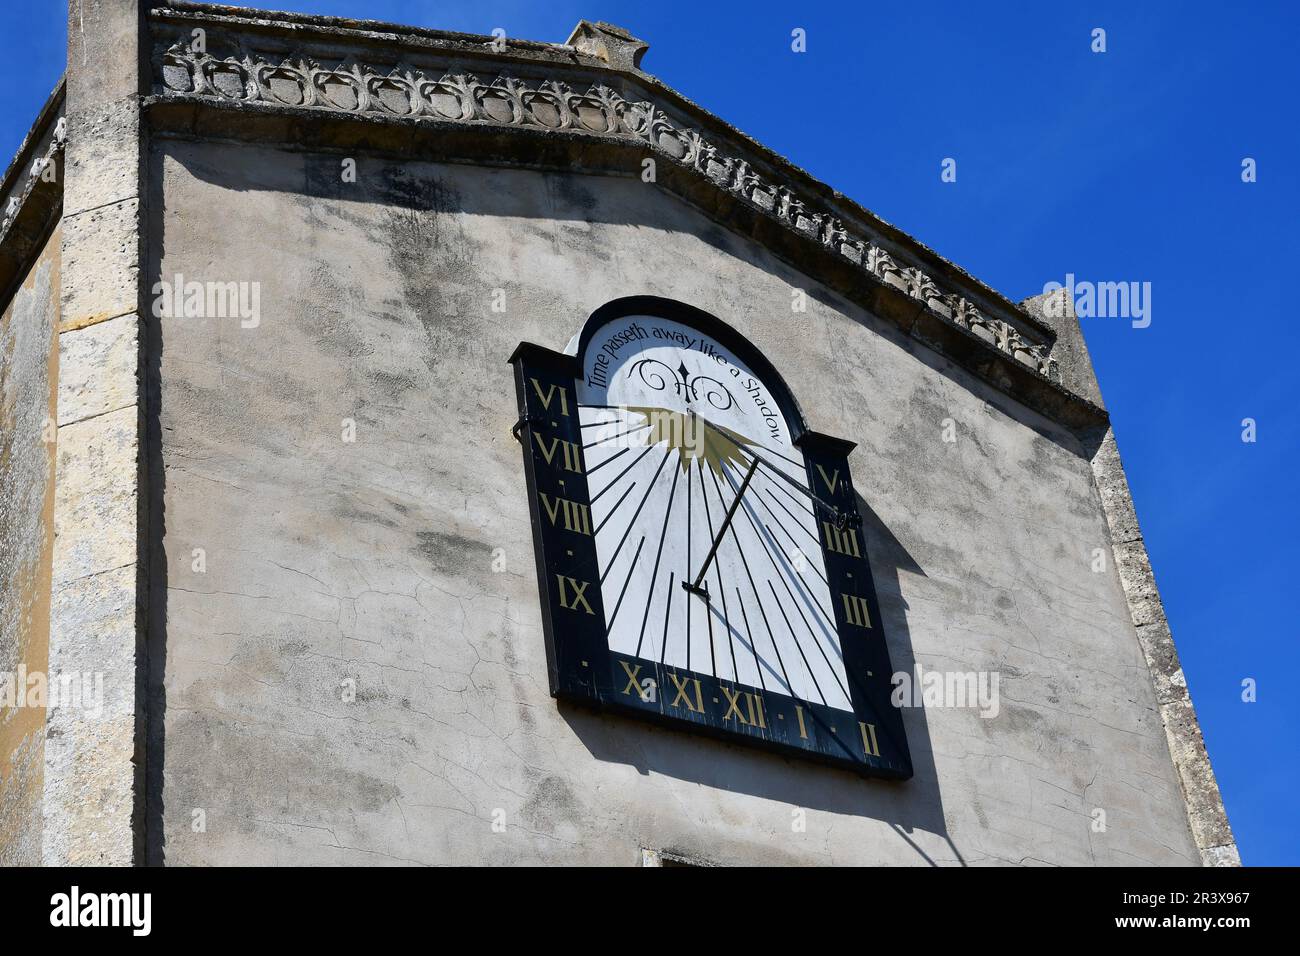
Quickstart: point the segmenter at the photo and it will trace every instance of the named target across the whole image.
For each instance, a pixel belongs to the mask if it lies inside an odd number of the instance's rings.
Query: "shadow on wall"
[[[584,174],[483,167],[504,177],[490,188],[457,189],[458,166],[439,166],[436,154],[397,161],[379,156],[356,156],[355,180],[343,181],[340,155],[325,153],[295,154],[292,162],[266,163],[265,156],[285,154],[273,147],[251,147],[248,164],[208,162],[196,146],[166,141],[166,153],[195,178],[234,191],[276,191],[294,194],[317,215],[321,200],[374,203],[391,208],[386,226],[403,279],[410,284],[406,300],[428,305],[420,318],[432,340],[449,321],[459,333],[487,330],[466,329],[462,313],[482,311],[480,301],[449,303],[429,294],[435,289],[448,296],[444,272],[472,271],[477,250],[453,224],[457,215],[620,225],[673,229],[679,224],[664,214],[664,200],[691,215],[690,231],[704,243],[791,286],[806,286],[809,297],[876,333],[940,375],[983,398],[1000,413],[1079,456],[1091,458],[1089,442],[1027,408],[881,318],[820,283],[807,281],[805,274],[751,238],[733,232],[674,193],[616,177],[594,176],[596,180],[628,183],[634,191],[612,197],[586,185]],[[568,229],[563,240],[593,260],[617,267],[617,259],[594,234]],[[605,302],[598,283],[591,283],[591,307],[558,332],[555,341],[539,343],[559,350],[590,312]],[[627,284],[621,294],[654,294],[675,297],[662,281]],[[544,188],[521,188],[512,175],[540,175]],[[733,304],[740,310],[759,309],[745,293],[738,293]],[[354,217],[332,204],[328,212],[345,222]],[[735,315],[721,315],[731,326],[744,327]],[[544,225],[536,226],[550,244],[555,238]],[[356,219],[357,228],[372,228],[370,223]]]
[[[904,709],[903,718],[914,768],[913,778],[901,782],[862,777],[849,771],[657,726],[631,718],[601,714],[577,704],[560,701],[560,714],[595,759],[634,766],[642,775],[656,773],[714,789],[733,792],[810,809],[879,820],[890,825],[925,863],[940,866],[911,836],[917,829],[941,837],[951,847],[952,859],[965,866],[964,859],[948,835],[926,715],[921,707]],[[926,574],[859,493],[856,498],[894,671],[910,670],[915,662],[899,574]]]
[[[144,730],[143,797],[136,811],[143,822],[137,840],[137,862],[149,866],[164,866],[166,853],[163,803],[167,697],[166,691],[168,570],[165,546],[165,473],[161,419],[161,376],[163,345],[161,321],[153,315],[150,308],[141,308],[141,353],[144,405],[141,469],[144,493],[140,497],[144,532],[139,543],[140,590],[148,595],[141,669],[145,671],[143,681],[147,718]],[[162,223],[163,197],[159,177],[150,177],[149,264],[161,263],[165,254]]]

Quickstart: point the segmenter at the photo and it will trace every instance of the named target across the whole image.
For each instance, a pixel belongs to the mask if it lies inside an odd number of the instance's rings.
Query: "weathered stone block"
[[[81,699],[50,710],[46,729],[43,858],[45,865],[130,865],[133,856],[132,815],[134,807],[137,649],[136,636],[136,565],[130,565],[75,580],[57,589],[53,599],[50,674],[77,678]]]
[[[1186,679],[1181,666],[1168,624],[1162,622],[1136,627],[1137,634],[1149,667],[1158,702],[1162,704],[1187,698],[1188,693]]]
[[[132,199],[64,218],[63,265],[65,273],[78,276],[76,283],[63,283],[60,331],[80,328],[136,311],[138,306],[139,236],[139,199]]]
[[[59,338],[58,423],[60,427],[97,415],[136,405],[138,394],[137,366],[138,320],[134,313],[82,329],[65,332]]]
[[[1092,464],[1097,488],[1106,514],[1112,539],[1117,544],[1141,539],[1140,528],[1114,435],[1109,430],[1094,456]]]
[[[1205,866],[1228,867],[1242,866],[1240,855],[1235,844],[1228,844],[1223,846],[1210,847],[1202,850],[1202,859]]]
[[[1163,608],[1144,544],[1139,540],[1114,545],[1113,551],[1118,574],[1128,600],[1130,611],[1134,625],[1138,627],[1166,624]]]
[[[1217,847],[1233,843],[1233,836],[1224,810],[1219,791],[1190,698],[1162,704],[1161,711],[1173,759],[1178,772],[1187,806],[1189,823],[1198,848]]]
[[[139,196],[139,106],[135,96],[121,101],[94,103],[66,116],[69,134],[63,157],[64,199],[64,216],[71,216]]]
[[[136,67],[140,40],[139,0],[69,0],[68,62],[71,66],[67,74],[69,103],[76,109],[88,104],[119,99],[139,91],[142,80]]]
[[[133,405],[63,427],[58,430],[56,477],[54,573],[55,586],[89,575],[135,563],[137,551],[137,463],[138,445],[137,408]]]

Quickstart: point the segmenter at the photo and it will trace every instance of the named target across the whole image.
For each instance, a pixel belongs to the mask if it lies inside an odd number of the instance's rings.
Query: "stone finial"
[[[604,22],[580,20],[565,44],[604,61],[611,67],[622,69],[638,69],[642,58],[650,45],[636,38],[620,27]]]

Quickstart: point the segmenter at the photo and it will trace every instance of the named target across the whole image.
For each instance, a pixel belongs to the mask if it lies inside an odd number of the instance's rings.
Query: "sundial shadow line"
[[[801,594],[805,602],[820,613],[821,617],[829,626],[831,633],[835,632],[835,622],[821,602],[817,600],[812,588],[803,576],[801,572],[794,568],[780,547],[776,538],[767,524],[763,522],[762,527],[773,543],[774,551],[784,559],[784,566],[788,569],[787,576],[797,577],[806,594]],[[824,584],[826,579],[817,572]],[[827,630],[823,628],[823,634]]]
[[[851,700],[835,668],[827,658],[815,631],[808,622],[791,589],[786,575],[782,573],[782,568],[776,559],[753,514],[753,509],[750,503],[746,502],[743,508],[755,536],[760,542],[771,563],[778,579],[780,579],[802,621],[807,632],[822,655],[835,680],[847,700]],[[804,651],[803,643],[790,625],[783,606],[769,578],[768,582],[778,607],[790,630],[792,639],[824,704],[830,706]],[[811,597],[811,593],[806,582],[799,578],[804,590],[810,591],[807,595],[800,593],[806,603]]]
[[[764,523],[762,526],[773,546],[769,551],[769,556],[773,558],[774,565],[779,554],[789,571],[783,575],[778,568],[778,576],[791,594],[791,600],[795,602],[795,597],[789,586],[789,579],[794,576],[801,586],[798,599],[811,610],[815,610],[829,627],[813,628],[800,612],[810,635],[825,659],[826,656],[822,644],[828,644],[843,664],[843,652],[833,617],[817,598],[813,589],[799,571],[790,566],[788,560],[781,552],[775,537]],[[838,671],[828,658],[827,663],[848,699],[848,693],[838,676]]]
[[[805,463],[798,461],[765,446],[762,446],[765,452],[774,457],[788,463],[801,471],[806,469]],[[708,427],[720,432],[725,435],[726,433],[722,428],[703,416],[699,416],[699,419]],[[769,462],[765,462],[767,465],[775,470],[775,466]],[[747,443],[752,446],[759,444],[751,441]],[[759,461],[764,461],[761,457]],[[752,457],[759,457],[755,455]]]
[[[763,675],[764,666],[769,670],[776,681],[782,682],[789,688],[788,680],[782,681],[782,676],[776,672],[766,660],[760,657],[748,617],[740,587],[737,585],[737,599],[745,625],[747,640],[741,641],[749,648],[754,659],[755,668],[762,688],[768,690]],[[721,507],[725,504],[717,474],[710,468],[709,472]],[[739,540],[735,533],[734,522],[730,529],[738,552],[740,552]],[[748,577],[749,570],[742,551],[740,555]],[[753,587],[752,576],[750,578],[751,589]],[[754,588],[756,597],[758,591]]]
[[[793,551],[802,554],[801,550],[788,530],[780,522],[774,522],[779,529],[783,532],[788,540]],[[807,562],[807,566],[811,567],[816,576],[830,589],[829,583],[817,564],[812,562]],[[799,575],[806,585],[806,581],[799,570],[792,567],[791,573]],[[777,540],[777,548],[788,555],[781,543]],[[764,527],[771,531],[771,527],[764,521]],[[768,508],[768,513],[775,518],[774,514]],[[766,502],[759,501],[766,507]],[[772,538],[777,538],[773,533]]]
[[[782,491],[788,497],[815,519],[816,515],[815,510],[808,506],[806,502],[796,497],[783,483],[772,482],[773,486]]]
[[[718,591],[723,606],[722,623],[728,635],[728,645],[733,670],[732,679],[734,683],[738,678],[738,671],[735,655],[734,640],[728,617],[725,586],[722,576],[722,567],[719,561],[712,566],[717,579]],[[711,541],[716,535],[711,517],[711,512],[703,464],[697,458],[696,465],[700,472],[701,495],[705,510],[707,525]],[[711,601],[705,613],[710,618],[715,613]],[[714,673],[717,677],[717,664],[714,660]],[[711,645],[712,643],[712,625],[710,624]]]
[[[693,478],[694,472],[686,461],[685,471],[687,480],[686,497],[686,505],[687,509],[685,530],[686,540],[686,571],[689,576],[693,568],[692,559],[692,550],[693,530],[692,526],[693,504]],[[686,592],[685,611],[686,633],[685,637],[686,655],[686,669],[691,670],[692,635],[691,628],[692,615],[688,592]]]
[[[787,536],[796,550],[800,550],[793,537],[780,519],[761,498],[754,499],[765,508],[768,514]],[[810,597],[815,597],[812,589],[799,571],[792,566],[789,566],[789,573],[799,578]],[[830,586],[825,576],[818,568],[816,562],[808,562],[814,571],[827,587],[828,595],[830,591]],[[768,527],[768,531],[776,551],[786,558],[786,564],[789,565],[788,557],[782,552],[779,542]],[[819,601],[814,600],[810,603],[816,606],[831,624],[833,631],[835,627],[832,619],[827,613]],[[807,528],[798,523],[794,516],[790,515],[791,519],[795,521],[798,526],[811,535]],[[816,554],[820,554],[820,541],[813,535],[814,542],[818,545]],[[762,527],[767,528],[766,522]]]
[[[793,684],[790,679],[788,669],[785,665],[773,632],[759,591],[757,587],[744,550],[741,546],[734,520],[729,529],[731,533],[752,591],[772,647],[784,678],[784,683],[793,697]],[[733,491],[736,490],[733,484]]]
[[[772,552],[752,513],[753,509],[748,501],[742,509],[745,513],[755,536],[763,546],[764,550],[772,564],[777,576],[782,582],[809,635],[825,660],[827,665],[845,697],[846,700],[851,701],[851,697],[840,678],[837,670],[826,657],[825,652],[817,635],[817,631],[812,628],[801,610],[787,579],[788,575],[783,574],[781,568]],[[791,627],[791,636],[795,643],[814,683],[823,698],[823,702],[830,706],[821,690],[814,673],[805,656],[801,641]],[[801,592],[801,596],[806,603],[816,606],[817,604],[807,583],[799,575],[799,580],[807,594]],[[832,646],[842,661],[842,650],[838,645],[838,638]],[[773,587],[773,596],[784,617],[785,612]],[[728,481],[735,487],[734,479],[728,475]],[[789,627],[788,617],[787,626]]]
[[[787,693],[794,694],[792,689],[781,673],[778,673],[764,657],[760,657],[748,619],[741,589],[737,586],[737,600],[741,608],[742,618],[745,622],[748,640],[742,639],[742,643],[749,648],[755,660],[755,666],[758,673],[760,684],[764,691],[770,690],[762,676],[765,669],[777,684],[784,688]]]
[[[805,532],[819,548],[821,543],[815,532],[801,522],[771,493],[770,489],[764,489],[775,504],[789,517],[796,527]],[[786,531],[784,522],[780,522],[775,513],[769,509],[769,513],[781,526]],[[791,541],[794,545],[794,539],[792,534]],[[815,519],[815,513],[809,513]],[[765,501],[763,506],[767,507]]]
[[[767,582],[777,608],[789,632],[815,690],[824,706],[831,706],[821,688],[815,672],[809,663],[800,641],[791,624],[781,601],[770,578]]]

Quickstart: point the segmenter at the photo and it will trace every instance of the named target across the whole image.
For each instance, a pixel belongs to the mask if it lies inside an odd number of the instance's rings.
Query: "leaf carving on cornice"
[[[259,98],[259,92],[252,67],[252,62],[248,55],[232,55],[219,59],[209,54],[198,54],[194,56],[197,67],[195,74],[196,86],[201,77],[201,91],[221,98],[233,100],[254,100]]]
[[[866,268],[880,278],[890,274],[901,274],[889,253],[879,246],[872,244],[868,249],[866,261]]]
[[[803,208],[803,203],[784,185],[780,185],[777,191],[775,211],[779,218],[789,222],[796,220]]]
[[[285,59],[279,64],[260,63],[254,66],[252,73],[260,100],[292,106],[313,106],[316,102],[316,90],[307,73],[300,65]],[[289,87],[293,89],[294,93],[289,93]]]
[[[310,72],[312,86],[315,91],[315,101],[318,105],[346,111],[364,111],[369,105],[369,94],[355,65],[340,65],[332,68],[320,66],[313,67]]]
[[[908,268],[906,272],[908,287],[908,292],[911,296],[929,304],[936,305],[942,304],[942,296],[940,291],[929,275],[919,268]]]
[[[707,172],[709,160],[716,155],[716,149],[695,130],[688,130],[683,135],[687,149],[686,155],[683,161],[699,172]]]
[[[821,233],[820,238],[823,245],[837,251],[848,235],[841,220],[837,217],[827,216],[820,224]]]
[[[195,59],[182,40],[178,38],[160,57],[158,71],[165,87],[182,93],[197,92]]]
[[[620,127],[619,108],[624,101],[617,92],[601,84],[593,85],[585,94],[576,94],[570,97],[571,108],[577,118],[576,126],[596,133],[617,133]],[[592,123],[596,113],[603,118],[600,123]]]
[[[639,101],[633,102],[624,100],[620,107],[620,120],[623,130],[629,135],[637,139],[648,142],[650,125],[655,109],[654,105],[648,101]]]
[[[569,129],[573,124],[573,115],[569,102],[572,92],[566,83],[555,80],[546,80],[533,91],[524,87],[521,98],[526,111],[525,116],[532,124],[551,129]]]
[[[727,189],[747,199],[751,198],[753,191],[762,184],[762,180],[749,164],[743,160],[738,160],[735,165],[729,172],[730,176]]]
[[[520,125],[525,123],[527,113],[523,95],[529,89],[522,81],[502,73],[488,86],[480,86],[478,92],[478,102],[483,111],[491,119],[511,125]],[[492,112],[497,103],[503,103],[508,106],[510,114],[508,118],[501,118]],[[490,100],[494,106],[487,105]]]
[[[367,76],[365,85],[369,98],[368,109],[395,115],[404,116],[415,115],[421,112],[421,98],[417,90],[415,81],[410,72],[399,67],[394,67],[386,74],[372,72]],[[400,98],[401,106],[397,106]]]

